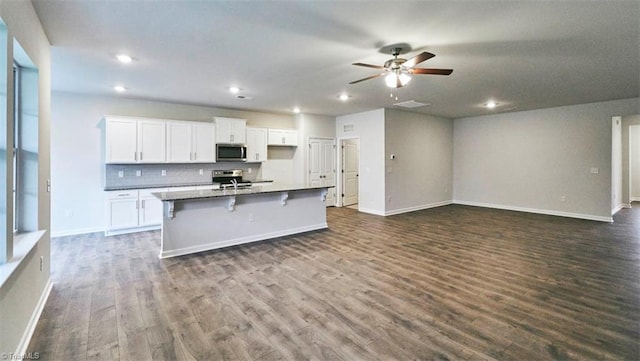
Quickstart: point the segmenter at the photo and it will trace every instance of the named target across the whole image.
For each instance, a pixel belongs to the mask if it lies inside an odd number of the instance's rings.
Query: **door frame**
[[[338,173],[339,176],[336,182],[336,199],[337,197],[336,207],[343,207],[343,199],[342,195],[344,187],[343,180],[343,161],[342,163],[343,155],[343,145],[345,140],[358,140],[358,174],[361,175],[362,174],[361,170],[360,151],[361,145],[359,136],[352,136],[348,137],[338,137],[337,144],[339,152],[336,152],[337,161],[336,168],[339,172]],[[361,191],[360,181],[361,177],[359,175],[358,180],[358,205],[361,200]]]

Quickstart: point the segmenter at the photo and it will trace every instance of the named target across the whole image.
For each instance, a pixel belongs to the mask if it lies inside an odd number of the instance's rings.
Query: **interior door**
[[[321,140],[316,138],[309,138],[309,160],[308,164],[309,168],[309,173],[308,184],[312,186],[320,186],[323,184],[321,176],[322,175],[321,146]]]
[[[325,186],[334,187],[328,189],[326,201],[327,206],[335,206],[335,167],[336,158],[335,151],[335,140],[331,139],[325,139],[321,141],[321,170],[323,185]]]
[[[358,180],[359,174],[358,175],[359,163],[359,141],[356,139],[348,139],[343,141],[342,148],[342,163],[343,171],[342,169],[343,199],[343,206],[353,205],[358,203],[358,188],[359,184]]]

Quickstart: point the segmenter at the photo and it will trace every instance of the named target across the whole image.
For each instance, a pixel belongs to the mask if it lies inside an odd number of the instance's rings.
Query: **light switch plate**
[[[136,176],[139,177],[141,176],[141,170],[136,170]]]
[[[597,167],[592,167],[590,171],[591,171],[591,174],[599,174],[599,168]]]
[[[124,172],[122,171],[118,171],[118,176],[119,178],[123,178],[124,176]]]
[[[166,176],[166,170],[161,170],[161,176]]]

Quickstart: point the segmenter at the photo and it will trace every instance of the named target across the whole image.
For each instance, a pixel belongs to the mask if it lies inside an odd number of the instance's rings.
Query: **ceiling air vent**
[[[432,104],[428,103],[423,103],[412,100],[408,101],[407,101],[394,104],[396,106],[408,108],[415,108],[425,106],[429,106]]]
[[[343,127],[343,132],[347,133],[348,132],[353,132],[354,130],[354,124],[344,124]]]

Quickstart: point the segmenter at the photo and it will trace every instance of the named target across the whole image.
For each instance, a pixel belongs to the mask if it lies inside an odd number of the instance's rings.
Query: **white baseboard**
[[[612,223],[614,218],[608,217],[585,214],[564,212],[550,210],[520,207],[508,206],[496,204],[491,204],[485,203],[454,200],[452,204],[458,204],[463,205],[507,210],[523,212],[540,214],[573,218],[589,220]]]
[[[630,200],[630,202],[639,201],[640,201],[640,197],[631,197]]]
[[[622,209],[629,208],[631,208],[631,205],[629,204],[620,204],[613,209],[612,210],[612,215],[614,215]]]
[[[385,216],[384,211],[375,210],[373,209],[363,208],[359,206],[358,211],[361,212],[376,215],[381,216]]]
[[[49,278],[35,308],[24,332],[21,338],[16,351],[14,355],[22,355],[26,354],[28,346],[35,331],[36,327],[41,315],[49,296],[52,289],[53,285],[51,278]]]
[[[405,213],[422,210],[432,208],[444,206],[452,204],[452,200],[447,200],[449,201],[443,201],[429,204],[411,207],[388,211],[385,211],[384,215],[387,216]]]
[[[66,230],[58,231],[52,231],[51,233],[51,237],[60,237],[76,235],[92,233],[100,232],[104,232],[104,227],[91,227],[89,228],[82,228]]]

